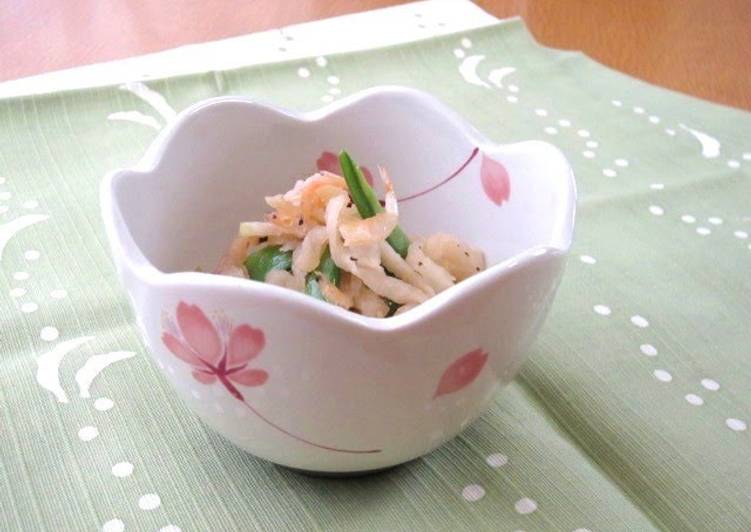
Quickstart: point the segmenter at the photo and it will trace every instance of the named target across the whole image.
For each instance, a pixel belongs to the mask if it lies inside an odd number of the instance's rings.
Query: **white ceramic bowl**
[[[151,354],[180,397],[204,422],[245,450],[276,463],[304,470],[333,473],[375,470],[417,458],[451,438],[482,413],[498,386],[513,379],[551,304],[571,241],[575,207],[575,184],[569,164],[557,148],[537,140],[508,145],[494,145],[433,97],[411,89],[388,87],[368,90],[309,113],[296,113],[245,98],[215,98],[188,108],[160,134],[137,167],[108,174],[101,187],[103,216],[118,271]],[[243,220],[258,219],[265,211],[264,196],[289,189],[295,181],[332,162],[332,153],[345,148],[364,167],[386,166],[394,180],[400,202],[401,225],[410,234],[450,232],[485,251],[489,268],[400,316],[381,320],[362,316],[276,286],[194,271],[210,271]]]

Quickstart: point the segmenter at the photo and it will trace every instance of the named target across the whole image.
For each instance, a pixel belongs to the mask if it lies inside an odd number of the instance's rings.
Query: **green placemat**
[[[751,115],[662,90],[608,70],[579,54],[541,48],[518,21],[466,33],[379,50],[151,82],[147,86],[114,87],[0,101],[0,289],[0,529],[5,530],[271,530],[653,530],[747,530],[751,528],[751,351]],[[329,100],[378,84],[407,85],[432,92],[497,142],[543,138],[563,148],[575,168],[580,195],[577,232],[571,260],[551,315],[520,377],[497,396],[489,412],[460,436],[423,459],[375,477],[338,481],[306,478],[253,458],[210,432],[180,403],[147,357],[112,267],[98,211],[98,182],[108,170],[134,163],[171,113],[204,98],[224,94],[251,95],[296,109],[312,109]],[[80,368],[99,353],[110,364],[90,383]]]

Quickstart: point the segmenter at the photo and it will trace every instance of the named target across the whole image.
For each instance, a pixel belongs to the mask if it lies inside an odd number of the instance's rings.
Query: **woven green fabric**
[[[330,56],[324,68],[310,60],[148,82],[177,111],[203,98],[224,94],[250,95],[299,110],[314,109],[328,99],[380,84],[400,84],[428,91],[453,107],[489,137],[502,143],[541,137],[560,146],[573,164],[580,194],[575,245],[555,306],[519,378],[498,394],[489,412],[460,436],[423,459],[376,476],[346,480],[312,479],[278,468],[246,454],[208,430],[178,400],[146,354],[111,263],[98,209],[98,183],[106,171],[135,163],[156,133],[154,127],[125,120],[119,113],[137,110],[158,126],[166,119],[134,91],[114,87],[0,101],[0,290],[0,530],[98,530],[157,530],[170,524],[183,530],[632,530],[751,530],[751,365],[751,115],[659,89],[607,69],[579,54],[542,48],[533,41],[519,21],[461,34],[367,52]],[[91,383],[91,398],[82,397],[74,375],[92,355],[124,351]],[[60,370],[37,379],[38,363],[52,367],[59,358]],[[59,373],[60,391],[48,379]],[[16,233],[17,224],[35,222]],[[298,76],[303,65],[311,76]]]

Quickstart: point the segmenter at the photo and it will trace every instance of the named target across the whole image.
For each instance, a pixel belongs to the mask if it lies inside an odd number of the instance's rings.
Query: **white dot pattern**
[[[105,411],[109,410],[114,407],[114,402],[109,398],[106,397],[96,398],[94,405],[95,409],[99,411]]]
[[[23,313],[32,313],[37,311],[38,309],[38,304],[34,302],[27,302],[22,304],[20,308]]]
[[[653,345],[649,344],[643,344],[640,346],[640,350],[644,355],[652,357],[657,356],[658,352],[658,351]]]
[[[86,442],[94,439],[98,436],[99,432],[97,428],[93,426],[86,426],[79,429],[78,436],[81,440]]]
[[[649,212],[654,215],[657,216],[661,216],[665,213],[662,207],[655,205],[651,205],[649,208]]]
[[[474,502],[482,499],[485,495],[485,491],[483,487],[476,484],[472,484],[465,487],[462,491],[462,495],[464,499],[470,502]]]
[[[116,518],[108,521],[103,524],[101,531],[104,532],[124,532],[125,526],[122,520]]]
[[[645,328],[649,326],[649,323],[647,319],[642,316],[638,315],[635,315],[630,318],[631,323],[636,326],[641,328]]]
[[[141,495],[138,501],[138,505],[141,509],[146,511],[153,510],[157,508],[161,505],[161,501],[159,495],[152,493]]]
[[[594,312],[600,315],[604,316],[608,316],[610,315],[612,311],[611,311],[610,307],[600,304],[598,304],[593,307]]]
[[[134,465],[132,463],[125,461],[113,465],[111,471],[113,475],[120,478],[124,478],[129,476],[133,473],[134,469]]]
[[[40,334],[40,338],[46,342],[50,342],[54,341],[59,337],[59,333],[58,329],[52,326],[46,326],[41,329]]]
[[[706,389],[712,391],[716,391],[720,389],[720,385],[716,380],[708,378],[705,378],[701,380],[701,385]]]
[[[486,459],[486,463],[490,466],[494,468],[502,467],[508,463],[508,458],[506,455],[499,453],[489,455]]]
[[[595,258],[591,256],[587,255],[581,255],[580,257],[580,261],[586,264],[594,264],[597,262]]]
[[[519,499],[515,504],[515,509],[518,513],[523,515],[532,513],[537,510],[537,503],[532,499],[524,497],[526,498]]]
[[[739,432],[744,431],[748,428],[746,422],[736,418],[727,418],[726,423],[727,427],[734,431]]]
[[[694,406],[700,406],[704,404],[704,403],[703,399],[699,396],[695,394],[691,393],[685,395],[685,400],[690,404]]]
[[[672,376],[668,371],[661,369],[656,369],[658,370],[654,370],[653,374],[659,381],[667,383],[667,382],[671,382],[673,377]]]
[[[50,292],[50,297],[54,299],[62,299],[66,297],[67,295],[67,291],[63,289],[55,289]]]

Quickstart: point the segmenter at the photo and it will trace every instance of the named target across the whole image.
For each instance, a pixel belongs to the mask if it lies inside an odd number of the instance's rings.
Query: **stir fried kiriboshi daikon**
[[[215,273],[252,279],[299,291],[341,307],[368,316],[382,318],[404,313],[438,293],[486,268],[484,253],[448,234],[438,233],[422,238],[410,239],[399,225],[398,204],[391,179],[383,168],[379,168],[385,191],[383,205],[347,152],[341,152],[340,159],[343,177],[329,172],[319,172],[299,181],[288,192],[264,198],[271,209],[264,221],[248,221],[240,224],[238,233],[218,263]]]

